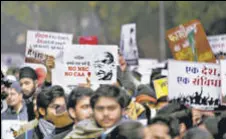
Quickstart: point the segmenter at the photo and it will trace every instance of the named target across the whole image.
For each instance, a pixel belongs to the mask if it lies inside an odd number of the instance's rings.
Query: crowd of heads
[[[135,80],[139,81],[139,75],[136,71],[132,72],[122,67],[119,68],[120,72],[124,74],[129,73],[130,78],[125,79],[119,76],[116,83],[109,85],[101,85],[96,89],[84,86],[78,86],[69,92],[65,92],[64,88],[58,85],[53,85],[45,81],[40,87],[38,84],[38,76],[34,69],[28,67],[24,67],[19,70],[18,80],[14,81],[6,80],[2,72],[1,85],[1,99],[7,102],[8,108],[2,114],[2,120],[27,120],[29,125],[24,126],[23,130],[17,132],[16,137],[19,138],[30,129],[36,129],[33,132],[37,135],[38,138],[66,138],[73,138],[77,139],[81,138],[88,139],[96,138],[103,139],[225,139],[226,135],[225,127],[226,123],[226,114],[225,110],[217,111],[204,111],[198,110],[188,105],[182,101],[168,101],[166,95],[158,99],[152,82],[149,84],[136,84]],[[155,69],[151,76],[151,80],[163,78],[166,76],[160,75],[161,69]],[[29,123],[33,123],[31,128],[30,128]],[[123,67],[123,60],[119,59],[121,62]],[[200,98],[200,103],[203,98]]]

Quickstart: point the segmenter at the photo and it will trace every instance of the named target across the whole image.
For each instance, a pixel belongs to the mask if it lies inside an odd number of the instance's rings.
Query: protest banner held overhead
[[[169,46],[174,57],[174,59],[178,60],[191,61],[210,62],[215,63],[216,59],[210,47],[206,34],[202,25],[199,20],[193,20],[187,23],[171,29],[167,31],[166,36],[166,38],[169,44]]]
[[[56,57],[61,56],[61,52],[62,53],[64,48],[67,46],[72,44],[73,35],[71,34],[57,33],[53,32],[37,31],[33,31],[29,30],[27,33],[27,39],[25,55],[27,57],[32,56],[28,54],[32,54],[36,56],[35,58],[40,59],[40,53],[46,54],[50,55],[56,58]],[[37,53],[38,51],[39,53]]]
[[[222,34],[224,35],[220,35],[208,36],[208,40],[212,50],[215,56],[218,60],[221,59],[226,59],[226,34]]]
[[[60,82],[64,82],[64,86],[71,86],[81,84],[83,84],[87,82],[87,77],[91,82],[93,84],[111,84],[116,82],[118,58],[118,47],[115,45],[96,45],[95,47],[91,47],[91,45],[72,45],[69,49],[69,47],[65,48],[64,53],[64,64],[63,64],[61,69],[55,69],[58,74],[52,76],[63,76],[62,77],[62,81]],[[54,79],[53,82],[55,82]]]
[[[138,65],[138,60],[139,56],[138,51],[136,37],[136,24],[124,24],[126,25],[122,25],[121,30],[121,34],[120,49],[128,65]]]
[[[220,104],[221,81],[220,66],[221,65],[215,64],[206,63],[188,62],[177,61],[173,60],[169,60],[168,67],[168,92],[169,92],[168,96],[170,100],[175,100],[192,106],[198,109],[207,110],[212,110]]]
[[[221,93],[221,103],[222,105],[226,105],[226,60],[222,60],[220,61],[221,69],[221,80],[222,84]]]

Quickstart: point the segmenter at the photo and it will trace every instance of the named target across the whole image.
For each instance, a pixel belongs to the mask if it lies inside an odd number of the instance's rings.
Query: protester
[[[24,67],[20,69],[19,75],[19,79],[22,90],[23,96],[24,99],[27,107],[28,119],[30,121],[34,119],[35,118],[35,114],[33,108],[34,107],[32,102],[33,96],[38,86],[37,79],[37,75],[35,71],[32,68],[28,67]]]
[[[45,89],[40,93],[38,94],[37,99],[37,108],[39,113],[39,117],[37,125],[33,125],[33,128],[28,132],[32,132],[31,137],[29,138],[36,139],[51,139],[71,130],[73,125],[72,121],[69,116],[66,107],[66,97],[63,89],[59,86],[53,86],[53,87]],[[22,138],[24,137],[26,133],[21,135],[17,138]]]
[[[67,136],[66,135],[65,139],[71,139],[69,138],[78,139],[82,138],[86,139],[95,138],[99,136],[104,131],[110,131],[118,124],[119,124],[122,119],[123,111],[124,106],[125,108],[125,100],[124,93],[127,93],[126,92],[119,88],[115,86],[111,85],[102,85],[95,91],[93,97],[92,95],[90,103],[93,110],[94,116],[93,114],[94,118],[93,120],[87,120],[83,121],[77,125],[73,131]]]
[[[12,83],[11,86],[7,92],[6,91],[7,95],[6,101],[7,101],[8,108],[1,116],[1,120],[13,120],[28,121],[28,117],[27,108],[24,101],[23,102],[23,97],[21,88],[19,82],[16,81]]]

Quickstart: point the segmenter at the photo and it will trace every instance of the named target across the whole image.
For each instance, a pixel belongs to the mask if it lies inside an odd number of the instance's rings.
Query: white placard
[[[222,60],[220,61],[221,69],[221,80],[222,87],[221,90],[222,88],[221,92],[222,90],[221,97],[221,103],[222,105],[226,105],[226,60]]]
[[[20,126],[27,123],[26,121],[10,120],[2,120],[1,123],[2,125],[1,129],[2,127],[1,131],[2,139],[15,139],[13,135],[13,130],[18,131],[20,128]]]
[[[120,49],[122,53],[122,54],[127,62],[128,65],[138,65],[138,60],[139,56],[138,51],[136,37],[136,24],[132,23],[134,24],[128,24],[122,25],[121,30],[121,34]]]
[[[58,84],[69,86],[75,86],[75,85],[87,83],[87,78],[91,80],[91,84],[112,84],[116,82],[117,76],[118,53],[117,49],[119,48],[115,45],[98,45],[94,46],[88,45],[72,45],[72,46],[65,48],[64,55],[64,64],[58,69],[59,68],[55,68],[57,75],[51,75],[53,76],[57,76],[62,77],[60,81],[58,81]],[[53,81],[54,79],[56,77],[53,77]],[[59,82],[64,82],[63,84]]]
[[[217,59],[226,59],[226,34],[224,34],[222,35],[208,36],[208,40],[212,50]]]
[[[60,33],[41,31],[34,31],[30,30],[27,32],[27,36],[26,51],[25,56],[28,56],[28,52],[29,48],[31,48],[39,52],[50,55],[54,56],[55,58],[59,56],[62,52],[65,47],[72,44],[73,35],[71,34]]]
[[[202,63],[190,62],[186,62],[171,60],[169,60],[168,67],[168,87],[169,95],[168,95],[170,100],[176,100],[192,106],[198,109],[207,110],[212,110],[220,104],[221,81],[220,74],[220,65],[216,64]]]

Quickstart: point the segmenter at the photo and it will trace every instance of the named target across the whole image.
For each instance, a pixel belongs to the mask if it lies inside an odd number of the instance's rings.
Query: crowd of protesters
[[[157,99],[155,90],[153,86],[152,80],[159,79],[165,77],[160,74],[162,69],[167,69],[167,66],[153,70],[150,79],[150,84],[141,84],[141,74],[135,71],[131,71],[128,67],[124,58],[119,54],[119,65],[117,71],[117,83],[106,85],[101,85],[96,89],[92,89],[92,83],[82,84],[75,87],[72,91],[68,93],[60,86],[51,84],[51,68],[54,64],[53,59],[46,62],[47,75],[44,81],[38,83],[39,77],[37,71],[30,67],[24,67],[16,70],[10,79],[8,75],[2,73],[1,82],[1,100],[3,109],[3,101],[5,101],[8,107],[1,113],[1,120],[13,120],[28,121],[26,124],[22,125],[20,129],[12,132],[16,139],[226,139],[226,110],[224,106],[219,106],[219,108],[213,111],[207,111],[199,110],[185,104],[173,101],[168,101],[167,96],[164,96]]]

